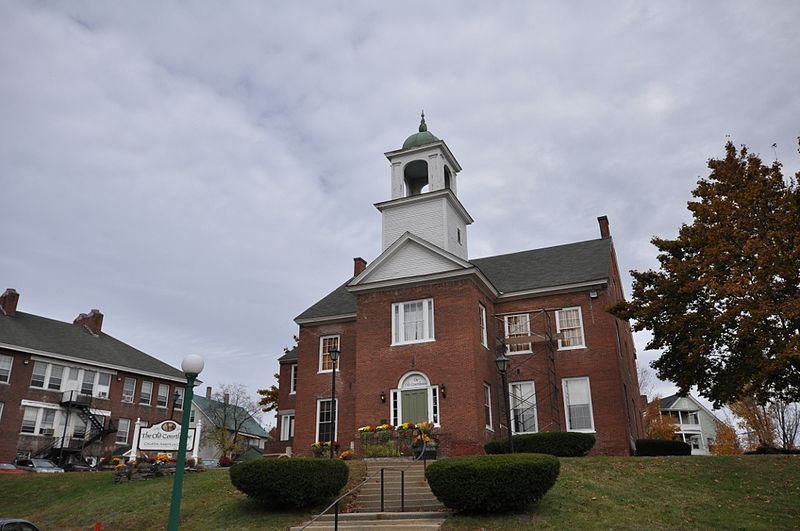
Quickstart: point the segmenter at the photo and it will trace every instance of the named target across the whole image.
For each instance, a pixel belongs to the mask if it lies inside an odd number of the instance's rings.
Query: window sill
[[[318,370],[317,374],[331,374],[333,371],[329,369],[330,370]],[[336,371],[338,373],[341,371],[337,368]]]
[[[127,404],[132,405],[134,404],[134,401],[132,400],[121,400],[122,405],[123,404]]]
[[[586,345],[576,345],[578,346],[564,347],[560,347],[556,350],[561,351],[567,351],[574,350],[587,349]]]
[[[427,343],[435,342],[437,340],[434,338],[431,339],[417,340],[412,341],[394,342],[390,344],[391,347],[398,346],[412,345],[416,344]]]
[[[143,403],[141,402],[137,405],[142,406],[152,407],[150,403]]]
[[[531,350],[526,350],[526,351],[506,352],[507,357],[508,356],[518,355],[522,355],[529,354],[527,355],[533,354],[533,351]]]
[[[569,429],[567,430],[568,432],[585,433],[592,434],[596,434],[596,430],[592,429]]]
[[[289,395],[295,395],[296,393],[296,391],[291,391],[290,390]]]

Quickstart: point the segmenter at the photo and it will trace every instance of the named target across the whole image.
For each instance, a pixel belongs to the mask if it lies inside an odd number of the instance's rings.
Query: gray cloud
[[[425,107],[432,132],[445,139],[463,166],[458,194],[477,222],[469,231],[472,257],[597,237],[596,216],[609,214],[622,270],[655,267],[651,235],[672,236],[688,217],[684,205],[708,158],[720,155],[726,134],[770,159],[775,141],[790,174],[800,166],[795,150],[800,104],[796,95],[799,5],[787,1],[763,4],[536,3],[407,3],[401,5],[237,2],[220,9],[210,3],[5,3],[0,9],[0,183],[4,229],[0,234],[0,281],[21,291],[21,310],[67,320],[95,306],[104,310],[106,331],[177,366],[184,355],[195,351],[209,358],[204,379],[211,383],[239,381],[254,389],[269,384],[276,360],[296,329],[291,319],[350,275],[353,255],[373,259],[380,250],[380,217],[371,204],[389,198],[388,167],[382,152],[397,148],[416,127],[419,109]],[[653,360],[655,353],[642,352],[646,337],[639,335],[640,362]]]

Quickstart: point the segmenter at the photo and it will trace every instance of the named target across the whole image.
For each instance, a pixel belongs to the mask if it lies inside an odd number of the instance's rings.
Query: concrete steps
[[[338,528],[342,530],[357,531],[385,531],[408,530],[434,530],[439,529],[448,513],[434,512],[405,512],[401,513],[393,512],[376,513],[372,512],[354,513],[340,514]],[[334,515],[325,515],[305,529],[316,530],[334,530]],[[292,527],[290,531],[301,531],[303,526]]]

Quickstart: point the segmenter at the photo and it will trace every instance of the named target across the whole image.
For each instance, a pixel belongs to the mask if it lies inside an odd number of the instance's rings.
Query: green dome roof
[[[423,112],[419,128],[419,132],[413,134],[408,137],[403,144],[402,149],[408,149],[433,143],[438,142],[438,138],[427,130],[427,126],[424,117],[424,112]]]

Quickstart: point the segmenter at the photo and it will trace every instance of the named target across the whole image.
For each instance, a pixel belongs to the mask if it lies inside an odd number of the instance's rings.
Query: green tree
[[[725,147],[725,158],[709,160],[710,176],[699,180],[688,207],[693,217],[692,224],[682,224],[675,240],[654,237],[651,241],[658,250],[659,270],[631,271],[634,281],[631,301],[619,303],[610,312],[621,318],[635,320],[634,330],[651,330],[652,336],[647,349],[664,349],[652,366],[660,379],[673,381],[686,393],[693,386],[717,405],[733,402],[742,396],[753,396],[762,404],[776,397],[793,400],[800,397],[800,195],[795,178],[785,182],[779,161],[768,166],[743,146],[739,151],[729,142]]]

